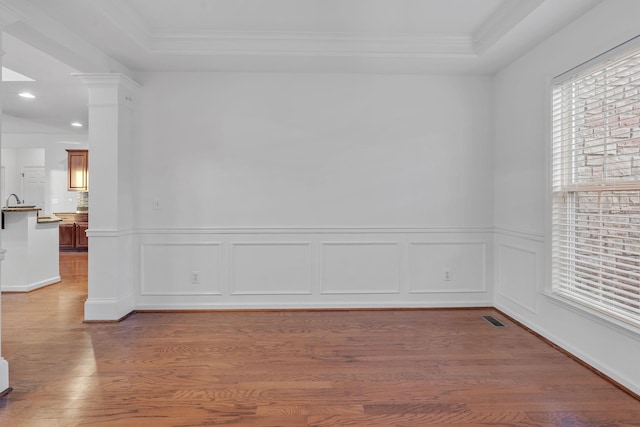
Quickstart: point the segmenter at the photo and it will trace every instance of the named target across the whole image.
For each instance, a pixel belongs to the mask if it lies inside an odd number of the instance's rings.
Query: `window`
[[[553,147],[552,208],[552,286],[555,293],[640,328],[640,47],[632,50],[624,46],[594,60],[554,80],[552,138]]]

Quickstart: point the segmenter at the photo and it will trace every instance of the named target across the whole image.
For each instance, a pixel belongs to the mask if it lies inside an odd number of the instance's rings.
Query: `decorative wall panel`
[[[311,294],[312,272],[310,243],[269,242],[249,243],[242,243],[233,243],[231,247],[231,272],[230,289],[232,295],[251,294],[255,295],[266,294]]]
[[[135,235],[141,260],[133,274],[140,281],[139,292],[135,295],[136,309],[294,308],[351,308],[486,306],[492,303],[492,291],[486,284],[492,280],[493,265],[487,254],[493,238],[490,230],[480,229],[306,228],[214,229],[194,228],[142,230]],[[443,281],[445,270],[450,271],[450,280]],[[194,271],[200,283],[194,283]]]
[[[537,254],[535,250],[502,242],[498,244],[498,269],[497,274],[498,290],[499,294],[512,302],[529,311],[535,313],[536,311],[536,297],[538,293],[537,285],[538,279]]]
[[[321,279],[322,294],[358,293],[362,294],[377,293],[399,293],[400,281],[400,249],[398,243],[378,242],[326,242],[322,244]]]
[[[409,244],[409,280],[411,293],[468,292],[486,292],[486,244],[482,242],[458,242],[436,243],[420,243]]]
[[[220,243],[153,243],[141,245],[141,295],[220,295]]]

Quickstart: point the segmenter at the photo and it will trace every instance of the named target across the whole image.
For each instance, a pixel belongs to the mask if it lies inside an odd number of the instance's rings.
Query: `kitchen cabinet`
[[[69,224],[67,223],[61,223],[59,226],[59,245],[60,249],[75,249],[75,232],[76,234],[75,228],[76,228],[74,223]]]
[[[68,191],[88,191],[89,183],[88,181],[89,177],[88,173],[89,159],[88,150],[67,149],[68,157]]]
[[[62,250],[75,250],[82,251],[88,249],[88,239],[86,235],[86,231],[88,228],[88,213],[54,213],[54,215],[62,219],[62,221],[59,226],[59,248]]]
[[[88,228],[88,222],[77,222],[75,230],[75,247],[78,249],[88,249],[88,238],[86,235],[86,231]]]

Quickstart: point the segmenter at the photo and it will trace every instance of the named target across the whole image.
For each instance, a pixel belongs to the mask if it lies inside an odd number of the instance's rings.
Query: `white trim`
[[[223,294],[219,287],[217,291],[210,291],[206,292],[200,291],[194,292],[196,291],[189,292],[185,291],[175,292],[154,292],[145,290],[145,285],[147,281],[145,274],[145,248],[151,246],[156,246],[160,247],[165,246],[201,246],[218,247],[218,252],[216,262],[218,266],[221,266],[222,252],[224,248],[223,242],[155,242],[151,243],[142,243],[139,245],[140,257],[139,267],[140,277],[139,291],[141,296],[193,296],[198,295],[215,296],[219,296]],[[217,281],[219,286],[221,283],[221,277],[220,268],[218,268]]]
[[[133,295],[130,295],[123,299],[111,298],[89,298],[85,301],[84,310],[84,321],[107,321],[118,320],[122,318],[133,311],[135,306]]]
[[[557,345],[562,349],[588,365],[596,369],[623,386],[627,388],[635,393],[640,394],[640,389],[637,384],[630,383],[624,375],[619,372],[604,365],[597,360],[592,358],[574,346],[569,342],[559,338],[558,336],[552,333],[536,324],[532,324],[516,314],[507,307],[499,304],[495,304],[495,308],[502,311],[524,325],[551,342]],[[584,314],[584,311],[580,309],[575,311],[576,314]],[[638,338],[638,336],[631,335],[632,338]]]
[[[301,303],[297,302],[291,303],[282,302],[270,303],[254,303],[250,302],[244,303],[208,303],[186,304],[182,303],[138,304],[135,309],[139,311],[150,310],[148,311],[160,310],[250,310],[254,309],[263,310],[278,310],[315,309],[319,310],[342,309],[419,309],[442,308],[467,308],[486,307],[491,308],[494,306],[492,302],[487,300],[480,300],[478,301],[455,301],[417,302],[414,301],[394,302],[338,303],[323,303],[319,302],[311,303]]]
[[[545,242],[546,238],[544,233],[519,228],[515,228],[506,226],[495,226],[494,229],[495,233],[499,235],[505,235],[513,237],[518,238],[540,242]]]
[[[379,233],[416,234],[427,234],[440,233],[444,234],[461,233],[494,233],[494,228],[489,226],[477,227],[406,227],[375,226],[373,227],[183,227],[161,228],[135,228],[129,232],[139,235],[162,234],[375,234]],[[116,230],[91,230],[87,230],[88,236],[108,235]]]
[[[544,0],[532,0],[525,2],[505,2],[486,20],[481,25],[474,35],[474,48],[477,54],[483,54],[504,37],[517,25],[527,18],[530,14],[542,4]]]
[[[246,31],[242,32],[226,31],[198,31],[183,29],[155,29],[150,27],[134,8],[125,3],[106,2],[97,6],[98,11],[117,28],[125,34],[136,44],[150,54],[213,54],[218,53],[259,55],[316,56],[371,55],[388,57],[407,56],[476,56],[475,46],[477,43],[470,34],[445,34],[420,36],[400,34],[392,34],[381,36],[374,36],[364,33],[326,33],[286,31]],[[511,28],[525,16],[515,15],[512,7],[499,17],[508,16]]]
[[[640,340],[640,329],[628,323],[619,320],[611,316],[581,304],[550,291],[541,292],[550,302],[597,323],[610,328],[617,332],[622,333],[627,336],[635,339]]]
[[[372,36],[365,34],[285,32],[231,32],[209,31],[199,32],[189,31],[187,32],[158,32],[152,35],[151,43],[146,47],[148,53],[159,54],[224,54],[265,56],[270,55],[310,57],[351,56],[390,58],[420,58],[438,56],[477,57],[472,37],[467,34],[451,34],[416,36],[396,35]]]
[[[324,241],[319,243],[319,277],[320,295],[397,295],[402,293],[402,242],[396,241]],[[397,269],[395,278],[396,280],[394,288],[384,289],[362,289],[340,290],[325,290],[326,278],[325,266],[326,258],[326,248],[331,246],[393,246],[396,248],[395,259]]]
[[[61,282],[60,276],[56,276],[51,278],[28,284],[29,285],[18,285],[20,286],[12,285],[8,285],[4,282],[1,286],[1,290],[4,294],[4,292],[16,293],[21,292],[28,292],[50,285]]]
[[[87,237],[92,238],[116,238],[121,237],[132,236],[136,233],[132,230],[121,230],[105,229],[101,230],[91,229],[87,229],[86,232]]]
[[[505,286],[502,277],[502,266],[504,262],[501,250],[502,248],[506,248],[528,254],[533,255],[534,265],[534,283],[536,287],[535,292],[536,297],[540,291],[538,288],[539,281],[538,272],[539,259],[538,258],[538,251],[511,244],[503,243],[499,243],[496,248],[497,252],[496,262],[497,264],[496,273],[496,290],[498,295],[504,298],[512,303],[534,315],[538,314],[537,297],[533,302],[533,307],[530,307],[516,300],[505,293],[504,292]]]
[[[482,262],[483,266],[481,279],[482,285],[482,289],[466,288],[460,288],[452,289],[444,288],[436,289],[414,290],[411,288],[412,280],[410,267],[407,270],[407,280],[409,285],[408,294],[419,294],[464,293],[485,293],[488,291],[487,286],[487,241],[463,241],[453,240],[455,241],[433,242],[418,242],[412,241],[408,242],[409,253],[408,256],[410,259],[410,248],[413,246],[424,246],[447,245],[480,245],[482,248]]]
[[[81,83],[90,88],[105,88],[112,89],[121,86],[129,90],[134,91],[142,87],[142,85],[123,73],[72,73],[71,75],[81,80]]]
[[[263,241],[259,242],[243,241],[241,242],[230,242],[229,246],[228,291],[230,296],[255,295],[279,295],[283,296],[288,295],[313,295],[313,242],[304,241],[296,242],[267,242]],[[241,246],[298,246],[306,248],[309,256],[308,273],[308,287],[300,291],[238,291],[236,279],[236,264],[237,255],[233,248]]]

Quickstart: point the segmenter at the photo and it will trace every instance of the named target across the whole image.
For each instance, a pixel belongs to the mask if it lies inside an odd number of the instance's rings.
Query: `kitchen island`
[[[58,228],[60,218],[53,216],[40,216],[40,208],[34,207],[10,207],[2,209],[2,246],[6,251],[1,271],[0,282],[0,291],[5,292],[28,292],[60,281],[59,269]]]

